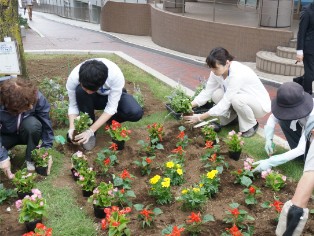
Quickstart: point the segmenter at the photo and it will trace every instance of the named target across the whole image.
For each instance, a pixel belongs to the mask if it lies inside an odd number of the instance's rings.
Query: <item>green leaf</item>
[[[118,177],[114,178],[114,179],[113,183],[114,181],[114,186],[119,186],[123,185],[123,181],[122,178]]]
[[[211,221],[212,222],[216,220],[214,219],[213,215],[208,214],[204,216],[202,222],[205,223]]]
[[[126,196],[128,197],[132,197],[135,198],[136,197],[135,193],[131,190],[130,190],[126,192]]]
[[[314,214],[314,209],[312,209],[308,212],[310,212],[310,214]]]
[[[154,208],[153,211],[155,215],[159,215],[163,213],[163,211],[159,208]]]
[[[261,206],[263,208],[271,208],[270,203],[269,201],[266,201],[262,203]]]
[[[133,205],[136,210],[139,211],[143,210],[144,206],[143,204],[136,204],[134,205]]]
[[[252,184],[252,180],[248,177],[246,176],[242,176],[241,179],[241,184],[247,187],[248,187]]]

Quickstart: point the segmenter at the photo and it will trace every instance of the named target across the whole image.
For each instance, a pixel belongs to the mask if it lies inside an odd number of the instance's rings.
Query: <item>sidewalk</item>
[[[197,79],[202,78],[207,78],[209,71],[205,66],[205,58],[182,53],[161,47],[153,43],[150,36],[138,36],[104,32],[100,30],[100,25],[91,23],[72,20],[49,14],[38,12],[34,12],[33,21],[29,22],[31,29],[39,35],[32,35],[39,43],[34,45],[28,44],[28,40],[29,34],[24,41],[26,51],[33,50],[39,50],[56,49],[69,51],[75,49],[80,50],[84,48],[76,46],[72,43],[67,44],[66,42],[57,46],[56,43],[46,39],[50,35],[45,36],[42,32],[48,27],[53,31],[53,22],[64,24],[63,28],[70,25],[80,28],[70,28],[66,32],[77,29],[85,30],[85,35],[90,35],[94,32],[100,33],[105,43],[100,47],[94,44],[88,44],[88,50],[98,50],[118,51],[122,56],[127,55],[128,60],[133,63],[137,61],[139,66],[146,71],[151,71],[157,77],[168,83],[176,83],[178,80],[189,89],[194,90]],[[292,81],[293,76],[287,76],[275,75],[261,72],[256,69],[256,64],[252,62],[242,62],[254,70],[263,82],[271,97],[275,96],[277,87],[283,82]],[[276,127],[276,135],[275,142],[284,147],[288,147],[281,130],[280,127]],[[263,135],[263,128],[267,120],[268,116],[258,120],[260,124],[258,133]],[[97,38],[95,35],[89,37]],[[52,48],[49,48],[50,41]],[[83,33],[79,35],[83,38]],[[195,78],[196,73],[199,78]]]

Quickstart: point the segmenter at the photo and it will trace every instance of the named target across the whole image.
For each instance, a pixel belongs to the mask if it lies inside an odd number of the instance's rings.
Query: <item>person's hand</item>
[[[74,129],[69,129],[67,133],[67,141],[73,143],[73,137]]]
[[[302,62],[303,60],[303,55],[296,55],[296,58],[297,62]]]
[[[94,136],[94,132],[90,129],[87,129],[87,130],[78,135],[77,134],[74,138],[74,140],[78,142],[78,144],[85,144],[89,141],[90,137]]]
[[[270,156],[274,153],[274,149],[275,145],[271,139],[267,139],[265,145],[265,151],[267,152],[268,156]]]
[[[183,119],[189,124],[193,124],[199,122],[200,122],[203,120],[200,118],[201,114],[194,114],[191,116],[183,116]]]
[[[251,165],[256,166],[252,171],[253,173],[256,172],[260,172],[268,170],[266,169],[271,169],[272,166],[269,159],[263,159],[265,160],[261,160],[253,163],[253,164]]]

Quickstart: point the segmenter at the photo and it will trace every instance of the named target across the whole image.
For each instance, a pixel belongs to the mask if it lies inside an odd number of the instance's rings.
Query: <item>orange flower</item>
[[[131,179],[131,175],[130,174],[127,170],[123,170],[123,171],[120,175],[121,178],[124,179],[128,179],[126,178]]]
[[[114,227],[118,227],[120,224],[120,222],[112,222],[111,226],[112,225]]]
[[[202,149],[213,148],[213,142],[211,141],[206,141],[205,145],[206,146]]]
[[[101,226],[102,230],[106,229],[107,225],[107,223],[106,219],[102,219],[101,222]]]
[[[277,200],[276,199],[273,203],[273,204],[270,205],[273,206],[274,206],[277,212],[280,213],[282,211],[282,207],[283,203]]]
[[[189,217],[190,220],[187,220],[188,223],[194,223],[194,222],[196,223],[201,222],[200,212],[197,213],[197,214],[193,212],[192,212],[190,216]]]
[[[230,213],[236,217],[238,217],[238,216],[240,213],[238,209],[237,208],[233,208],[235,209],[229,210]]]
[[[110,147],[108,148],[113,150],[116,151],[118,150],[118,145],[116,143],[112,143]]]
[[[155,214],[151,211],[146,209],[142,209],[144,210],[140,211],[140,214],[144,216],[145,218],[145,220],[152,220],[152,217],[151,216]]]
[[[147,157],[146,159],[145,159],[148,164],[149,164],[153,161],[151,159]]]
[[[226,230],[230,232],[232,236],[242,236],[242,233],[241,232],[236,225],[234,225],[229,229],[227,228]]]
[[[174,226],[171,234],[167,234],[166,236],[181,236],[181,231],[182,233],[185,229],[183,227],[179,229],[177,226]]]
[[[111,161],[110,162],[110,158],[107,158],[103,161],[104,165],[109,165]]]
[[[241,169],[239,169],[237,170],[238,174],[240,174],[244,171]]]
[[[250,194],[254,194],[256,191],[256,189],[252,186],[250,186],[249,190]]]
[[[177,137],[177,138],[182,139],[183,139],[185,135],[184,131],[181,131]]]
[[[217,158],[217,154],[215,153],[210,156],[212,157],[208,159],[212,162],[215,162]]]
[[[124,188],[120,190],[120,193],[124,194],[125,193],[125,189]]]
[[[183,153],[184,152],[185,152],[182,147],[183,146],[178,146],[177,148],[172,150],[172,151],[170,152],[175,153],[182,155]]]

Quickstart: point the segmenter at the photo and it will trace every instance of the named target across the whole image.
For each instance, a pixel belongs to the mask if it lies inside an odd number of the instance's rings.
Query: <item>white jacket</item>
[[[104,85],[96,92],[101,95],[108,95],[108,102],[104,110],[107,114],[114,115],[117,111],[118,104],[120,100],[123,88],[125,84],[125,79],[122,72],[118,66],[110,60],[103,58],[94,58],[88,60],[95,60],[102,61],[108,68],[108,77]],[[69,76],[67,81],[66,86],[68,93],[69,99],[69,103],[68,114],[72,114],[79,115],[79,110],[77,105],[76,96],[75,92],[77,87],[80,83],[79,82],[79,72],[81,65],[86,61],[84,61],[73,69]]]
[[[213,92],[219,88],[223,89],[225,92],[223,97],[221,101],[208,111],[210,116],[228,116],[232,98],[236,94],[247,94],[255,97],[261,105],[263,110],[267,113],[271,111],[271,101],[269,95],[267,91],[258,77],[252,69],[247,66],[240,63],[236,61],[232,61],[229,69],[229,73],[226,79],[223,78],[223,76],[217,76],[212,72],[211,72],[207,82],[206,87],[194,100],[199,106],[204,105],[207,101],[211,100]]]

